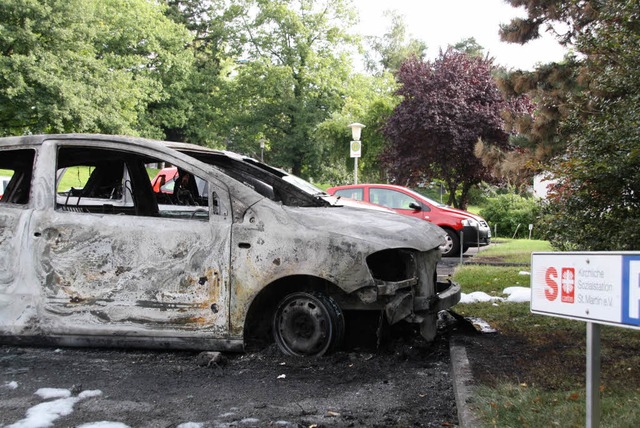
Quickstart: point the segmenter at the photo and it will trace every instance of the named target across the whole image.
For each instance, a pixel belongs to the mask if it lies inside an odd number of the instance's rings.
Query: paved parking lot
[[[378,426],[429,427],[451,426],[457,423],[456,407],[449,366],[448,339],[440,337],[431,345],[424,344],[418,334],[396,340],[379,349],[356,349],[316,359],[282,357],[273,346],[259,352],[227,355],[227,364],[197,365],[195,353],[110,350],[100,349],[71,349],[0,347],[0,426],[33,427],[45,426],[62,427],[169,427],[198,428],[202,427],[331,426],[374,427]],[[115,425],[97,425],[105,421]]]

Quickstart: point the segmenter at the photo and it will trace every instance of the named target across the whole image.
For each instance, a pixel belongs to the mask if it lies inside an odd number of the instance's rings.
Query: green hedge
[[[485,204],[484,208],[480,211],[480,215],[488,222],[492,230],[497,236],[508,237],[524,238],[529,238],[529,224],[534,224],[532,238],[538,237],[536,223],[540,213],[540,205],[535,199],[527,198],[514,194],[503,194],[488,199]]]

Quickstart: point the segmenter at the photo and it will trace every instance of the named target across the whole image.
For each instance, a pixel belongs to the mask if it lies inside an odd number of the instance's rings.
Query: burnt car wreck
[[[458,303],[461,288],[453,283],[437,283],[436,269],[444,232],[429,223],[393,213],[349,207],[298,178],[247,157],[192,145],[113,136],[72,134],[0,138],[0,170],[11,177],[0,203],[0,341],[78,346],[121,346],[242,351],[249,337],[270,335],[285,354],[316,357],[341,346],[345,329],[344,310],[382,311],[390,325],[402,320],[419,324],[422,336],[431,341],[436,335],[437,312]],[[169,165],[178,169],[170,182],[152,180],[159,170]]]

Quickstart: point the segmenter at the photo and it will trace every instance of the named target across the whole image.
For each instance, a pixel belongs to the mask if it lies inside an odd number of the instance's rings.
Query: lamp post
[[[358,183],[357,175],[358,167],[358,159],[361,155],[361,148],[362,146],[360,140],[361,134],[361,130],[366,126],[359,123],[353,123],[347,126],[352,129],[352,140],[350,144],[350,154],[354,159],[354,184]]]

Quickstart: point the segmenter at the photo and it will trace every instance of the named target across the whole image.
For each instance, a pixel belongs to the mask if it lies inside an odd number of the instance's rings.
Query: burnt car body
[[[443,231],[426,222],[392,213],[346,207],[299,179],[248,157],[192,145],[104,135],[69,134],[0,138],[0,169],[9,171],[11,179],[0,202],[0,340],[4,342],[37,343],[76,346],[121,346],[242,351],[249,336],[258,337],[271,334],[283,352],[293,355],[321,355],[339,346],[344,333],[344,310],[383,310],[390,324],[403,320],[420,324],[421,334],[429,341],[436,335],[437,312],[456,304],[460,297],[460,287],[453,283],[437,283],[436,268]],[[180,177],[171,193],[154,191],[150,178],[165,165],[177,166]],[[79,187],[65,187],[63,177],[88,174]]]

